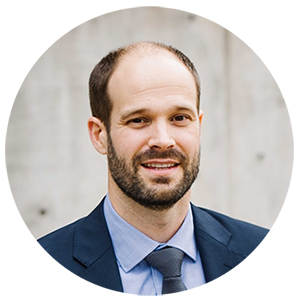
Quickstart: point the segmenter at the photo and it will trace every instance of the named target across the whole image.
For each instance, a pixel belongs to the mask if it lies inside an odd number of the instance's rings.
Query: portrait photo
[[[169,295],[286,295],[294,292],[292,279],[294,215],[294,6],[5,6],[5,241],[8,248],[27,246],[36,250],[47,249],[41,256],[54,269],[45,281],[49,286],[36,294],[67,295],[134,295],[138,296]],[[283,287],[266,280],[273,271],[259,272],[266,281],[259,287],[257,273],[260,265],[271,266],[272,249],[282,249],[282,268]],[[73,278],[56,288],[59,276]],[[7,286],[10,295],[23,294]],[[12,267],[12,275],[19,267]]]

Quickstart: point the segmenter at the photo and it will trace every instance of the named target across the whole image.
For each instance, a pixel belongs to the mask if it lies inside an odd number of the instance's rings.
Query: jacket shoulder
[[[82,222],[84,218],[82,218],[72,223],[58,229],[38,239],[37,242],[39,248],[44,248],[48,255],[50,272],[54,272],[56,274],[65,274],[71,281],[75,279],[75,274],[79,274],[85,269],[84,265],[74,258],[73,251],[74,253],[74,232],[76,227]],[[57,282],[53,285],[56,286]],[[63,296],[65,292],[62,292]],[[67,294],[70,292],[65,293]],[[60,284],[57,285],[60,286]],[[72,284],[69,285],[72,286]]]
[[[196,206],[194,210],[197,215],[197,211],[201,210],[203,212],[207,214],[220,224],[222,227],[230,233],[230,238],[228,242],[228,247],[234,251],[238,252],[247,256],[260,244],[267,234],[268,234],[269,230],[265,228],[243,221],[236,219],[214,211],[202,208],[197,207]]]
[[[81,272],[84,268],[78,261],[73,258],[73,249],[74,245],[73,240],[75,228],[85,219],[83,218],[72,223],[54,231],[42,237],[37,240],[38,242],[44,249],[50,255],[57,261],[65,267],[71,271],[75,273]]]

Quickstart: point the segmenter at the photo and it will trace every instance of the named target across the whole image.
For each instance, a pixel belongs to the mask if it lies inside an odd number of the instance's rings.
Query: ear
[[[107,154],[107,131],[105,126],[101,120],[97,118],[93,117],[90,117],[87,124],[90,138],[93,145],[98,152],[104,155]]]
[[[200,126],[202,126],[202,122],[203,114],[204,114],[202,110],[200,110],[199,114],[199,118]]]

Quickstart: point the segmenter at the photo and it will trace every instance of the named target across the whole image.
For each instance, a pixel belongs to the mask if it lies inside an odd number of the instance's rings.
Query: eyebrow
[[[121,116],[120,120],[123,121],[137,114],[145,113],[148,110],[144,108],[141,109],[135,110],[126,112]]]
[[[175,110],[179,111],[186,110],[191,112],[194,113],[193,109],[187,106],[175,106],[174,109]],[[197,112],[197,107],[196,110]]]
[[[126,112],[121,116],[120,120],[123,121],[124,121],[133,116],[138,114],[142,114],[150,110],[146,108],[142,108],[140,109],[134,110]],[[186,106],[177,106],[179,105],[172,107],[172,110],[175,111],[188,111],[195,115],[195,112],[190,107]]]

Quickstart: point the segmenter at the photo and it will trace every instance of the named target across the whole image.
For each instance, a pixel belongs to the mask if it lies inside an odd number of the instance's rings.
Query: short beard
[[[118,156],[114,147],[110,134],[108,132],[108,152],[107,156],[110,173],[113,179],[117,185],[125,195],[141,205],[152,210],[161,211],[169,209],[183,197],[191,187],[198,175],[200,164],[200,149],[190,163],[188,157],[177,150],[171,149],[165,151],[161,151],[154,149],[150,149],[142,153],[137,154],[133,157],[131,166],[126,163],[125,159]],[[141,166],[141,162],[151,159],[162,159],[165,158],[170,158],[180,162],[180,166],[183,170],[183,178],[177,185],[165,191],[159,191],[159,189],[148,187],[138,173],[138,170]],[[170,178],[163,176],[153,179],[152,182],[158,185],[168,185],[170,182]]]

